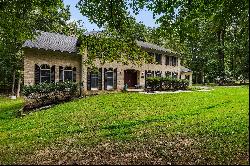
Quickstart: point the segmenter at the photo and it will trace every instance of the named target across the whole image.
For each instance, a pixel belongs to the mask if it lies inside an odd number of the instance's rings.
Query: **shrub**
[[[77,95],[77,83],[69,81],[68,82],[48,83],[43,83],[30,86],[24,86],[22,93],[26,98],[26,101],[25,105],[24,110],[28,110],[41,107],[43,106],[47,106],[47,105],[59,103],[63,101],[69,100]]]
[[[188,88],[189,82],[188,80],[176,79],[177,78],[163,77],[149,77],[147,78],[146,79],[146,87],[148,87],[152,90],[159,90],[163,91],[170,90],[186,90]]]
[[[217,77],[219,78],[215,78],[217,79],[215,80],[218,85],[222,86],[226,86],[235,85],[236,80],[232,78],[222,77]]]

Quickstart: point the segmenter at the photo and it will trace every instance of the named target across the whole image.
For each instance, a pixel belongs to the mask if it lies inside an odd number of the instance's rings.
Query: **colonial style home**
[[[57,82],[71,80],[79,83],[82,92],[105,90],[122,90],[127,83],[128,88],[139,88],[144,89],[147,77],[162,77],[167,76],[182,79],[188,79],[191,86],[192,82],[192,71],[180,65],[180,59],[177,53],[173,52],[172,51],[150,43],[139,41],[137,41],[137,45],[150,54],[150,55],[155,57],[156,63],[150,64],[144,64],[141,66],[131,64],[125,65],[114,62],[101,65],[98,60],[95,61],[95,65],[98,69],[99,72],[94,72],[87,67],[84,63],[84,56],[77,53],[77,50],[79,43],[76,37],[68,36],[54,33],[42,32],[36,38],[35,40],[28,40],[23,44],[24,56],[24,85],[31,85],[46,82]]]

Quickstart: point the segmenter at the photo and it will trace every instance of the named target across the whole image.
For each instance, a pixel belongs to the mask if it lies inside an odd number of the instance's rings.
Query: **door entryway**
[[[135,88],[135,87],[137,84],[137,70],[129,69],[128,70],[124,70],[124,85],[127,84],[128,86],[128,88]]]

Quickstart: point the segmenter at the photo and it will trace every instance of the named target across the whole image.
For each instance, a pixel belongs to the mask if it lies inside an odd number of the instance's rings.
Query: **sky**
[[[96,31],[100,30],[96,24],[92,24],[89,22],[87,17],[83,16],[75,6],[79,0],[63,0],[65,5],[70,5],[71,18],[69,18],[73,21],[74,20],[81,20],[85,23],[83,23],[85,29],[86,28],[88,32],[89,31],[96,30]],[[152,27],[156,27],[158,26],[153,18],[153,13],[145,9],[144,9],[137,15],[132,15],[136,18],[137,22],[142,22],[147,26]]]

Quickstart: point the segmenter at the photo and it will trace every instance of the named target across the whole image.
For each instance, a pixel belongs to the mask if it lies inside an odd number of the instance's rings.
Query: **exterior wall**
[[[59,80],[59,66],[63,66],[63,67],[67,66],[76,67],[76,82],[80,82],[81,62],[81,56],[76,54],[63,53],[58,51],[50,51],[34,49],[24,49],[24,85],[33,85],[35,82],[34,71],[35,73],[35,64],[39,65],[43,64],[47,64],[51,66],[55,64],[55,81],[58,82]]]
[[[41,65],[42,64],[55,65],[55,81],[58,82],[59,80],[59,66],[63,66],[63,67],[67,66],[76,67],[76,81],[81,84],[83,93],[87,93],[87,66],[83,64],[87,55],[85,50],[85,55],[82,56],[74,53],[68,53],[57,51],[53,51],[34,49],[30,49],[26,48],[24,51],[24,85],[33,85],[35,81],[34,72],[35,68],[35,64]],[[99,60],[94,61],[96,68],[113,68],[113,69],[117,68],[117,89],[122,90],[124,86],[124,70],[131,69],[137,70],[137,83],[143,87],[145,86],[145,70],[157,71],[161,71],[163,76],[165,76],[165,72],[169,71],[170,72],[177,72],[179,77],[178,78],[184,79],[185,75],[181,74],[180,71],[181,66],[180,65],[180,58],[178,58],[178,65],[176,66],[165,65],[166,60],[166,56],[174,56],[171,54],[163,54],[162,59],[162,64],[144,64],[140,66],[132,64],[124,65],[120,63],[113,62],[111,63],[101,64]],[[102,71],[102,90],[104,90],[104,74]],[[191,86],[192,82],[192,73],[188,73],[190,74],[190,78]]]
[[[165,76],[165,72],[169,71],[170,72],[177,72],[178,74],[178,79],[180,75],[180,58],[178,58],[178,65],[176,66],[165,65],[166,57],[167,56],[174,56],[170,54],[163,54],[162,59],[162,64],[144,64],[141,66],[135,65],[131,63],[127,65],[123,65],[122,63],[113,62],[111,63],[107,63],[102,65],[99,60],[96,60],[94,63],[97,68],[113,68],[113,69],[117,68],[117,88],[118,90],[122,90],[124,86],[124,70],[131,69],[137,70],[137,80],[138,84],[144,87],[145,85],[145,70],[158,71],[162,71],[162,76]],[[84,77],[83,75],[83,89],[86,93],[87,89],[87,82],[86,73]],[[84,67],[84,71],[87,71],[87,67],[85,65]],[[103,91],[104,87],[104,85],[102,88]],[[102,78],[104,79],[104,75]]]
[[[188,75],[190,76],[189,85],[190,86],[192,86],[192,72],[184,72],[186,73],[181,73],[180,77],[181,75],[181,79],[185,79],[185,76]]]

